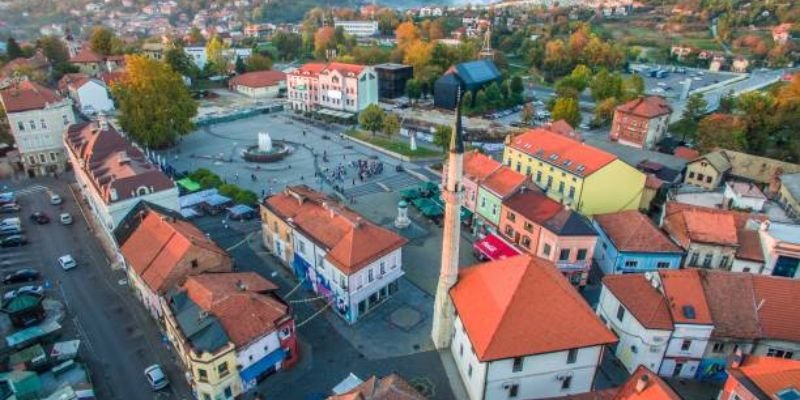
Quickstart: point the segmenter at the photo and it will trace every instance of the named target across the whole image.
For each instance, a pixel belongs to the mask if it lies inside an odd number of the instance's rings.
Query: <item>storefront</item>
[[[484,237],[474,242],[473,247],[473,252],[476,258],[482,261],[491,261],[500,260],[520,254],[520,251],[510,244],[495,234],[489,233]]]

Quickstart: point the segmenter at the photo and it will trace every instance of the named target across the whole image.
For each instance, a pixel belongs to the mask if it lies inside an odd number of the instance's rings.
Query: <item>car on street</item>
[[[10,225],[0,225],[0,236],[9,236],[22,234],[24,232],[22,228],[18,226]]]
[[[10,284],[37,281],[40,277],[40,273],[36,270],[29,268],[23,268],[12,272],[5,275],[3,279],[3,284]]]
[[[18,288],[6,291],[3,295],[3,300],[9,300],[26,293],[31,294],[44,295],[44,287],[41,285],[26,285]]]
[[[45,213],[41,212],[35,212],[30,215],[30,220],[40,225],[46,224],[50,222],[50,218]]]
[[[7,213],[15,213],[20,211],[21,207],[16,203],[7,203],[0,206],[0,213],[6,214]]]
[[[167,377],[163,371],[160,365],[155,364],[146,368],[144,372],[145,376],[153,391],[161,390],[165,388],[169,385],[169,381]]]
[[[50,194],[50,198],[49,200],[51,205],[59,205],[63,203],[63,199],[57,194],[53,193]]]
[[[74,268],[78,266],[74,258],[69,254],[61,256],[58,260],[59,264],[64,271],[69,270]]]
[[[73,219],[71,214],[67,212],[63,213],[61,213],[59,219],[62,225],[69,225],[73,223]]]
[[[27,238],[23,235],[13,235],[0,239],[0,247],[6,248],[7,247],[16,247],[25,245],[28,243]]]

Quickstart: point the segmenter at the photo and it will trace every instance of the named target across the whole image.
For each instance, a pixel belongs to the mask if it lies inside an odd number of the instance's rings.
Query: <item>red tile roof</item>
[[[614,343],[618,340],[599,320],[583,299],[552,263],[525,254],[477,265],[461,270],[458,281],[450,292],[455,308],[479,359],[484,362],[494,360]]]
[[[392,374],[382,378],[371,377],[353,389],[343,394],[328,397],[327,400],[424,400],[427,398],[422,395],[400,376],[396,374]]]
[[[670,301],[669,308],[673,321],[677,323],[694,324],[712,324],[711,315],[700,278],[700,271],[696,269],[689,269],[685,270],[665,270],[659,271],[665,295]],[[694,312],[694,316],[689,315],[692,308]]]
[[[477,150],[472,150],[464,154],[463,161],[463,175],[465,178],[477,183],[482,181],[494,171],[501,167],[501,163],[482,153]]]
[[[796,307],[800,302],[800,281],[794,279],[763,276],[752,276],[756,303],[759,307],[757,312],[762,332],[762,337],[795,342],[800,342],[800,307]]]
[[[588,176],[617,159],[617,157],[609,153],[553,132],[540,128],[536,128],[511,139],[509,146],[528,155],[567,171],[584,176]],[[553,155],[558,157],[554,160]],[[569,161],[569,165],[564,164]]]
[[[303,76],[308,75],[315,76],[320,75],[318,74],[326,68],[326,64],[322,63],[308,63],[299,67],[288,75],[294,75]]]
[[[630,210],[609,214],[595,215],[594,219],[619,251],[628,252],[659,253],[682,253],[681,249],[676,245],[648,218],[637,210]]]
[[[241,74],[236,76],[230,80],[229,85],[232,86],[241,86],[257,88],[273,86],[277,85],[281,82],[286,80],[286,74],[280,71],[267,70],[265,71],[259,71]]]
[[[105,72],[100,75],[100,79],[108,86],[111,87],[112,84],[123,79],[126,74],[124,71],[114,71],[110,72]]]
[[[367,221],[355,212],[327,197],[304,186],[292,186],[282,193],[271,197],[265,202],[265,206],[284,218],[292,218],[292,224],[304,235],[328,249],[325,259],[336,265],[345,274],[353,274],[377,259],[403,246],[407,240],[391,231]]]
[[[640,365],[628,379],[620,388],[613,400],[682,400],[682,397],[661,378],[656,374],[647,368]]]
[[[783,390],[793,388],[800,391],[800,361],[773,357],[761,356],[746,356],[741,365],[735,368],[730,368],[729,371],[731,375],[737,378],[744,378],[748,380],[763,393],[752,393],[760,398],[778,399],[777,394]]]
[[[99,55],[94,52],[88,47],[83,47],[74,57],[70,58],[69,62],[74,64],[97,63],[103,63],[103,58]]]
[[[57,86],[59,91],[63,92],[67,90],[71,87],[75,88],[79,87],[90,79],[89,75],[84,73],[68,73],[63,76],[59,81]]]
[[[42,54],[38,52],[29,58],[17,58],[6,63],[0,70],[0,75],[9,77],[16,71],[20,69],[45,70],[49,67],[49,60]]]
[[[351,64],[335,62],[333,62],[326,65],[325,70],[332,71],[334,70],[339,72],[344,75],[350,74],[357,75],[363,71],[365,67],[364,65]]]
[[[185,221],[171,219],[151,210],[144,218],[141,223],[123,244],[120,249],[127,263],[153,292],[163,294],[175,284],[180,284],[189,274],[198,274],[209,270],[216,271],[224,271],[229,270],[230,263],[226,266],[211,266],[207,269],[197,270],[179,268],[179,263],[189,254],[196,249],[219,254],[227,258],[226,253],[207,237],[195,226]]]
[[[664,98],[657,96],[648,96],[632,100],[617,107],[616,111],[649,119],[671,114],[672,109],[668,102]]]
[[[713,337],[728,338],[756,339],[760,337],[761,332],[756,311],[756,300],[753,288],[752,274],[746,273],[727,273],[720,271],[716,273],[700,273],[699,278],[705,294],[714,324],[714,329],[712,333]]]
[[[560,119],[550,124],[547,128],[551,131],[575,140],[581,140],[582,137],[569,123],[562,119]]]
[[[602,278],[603,285],[609,289],[614,295],[645,328],[654,329],[673,330],[673,323],[668,306],[667,301],[661,293],[653,287],[643,274],[631,274],[629,275],[608,275]]]
[[[668,200],[665,207],[665,215],[663,225],[664,230],[668,232],[672,238],[685,248],[693,241],[726,246],[738,246],[740,241],[736,232],[745,228],[748,220],[759,222],[765,221],[766,217],[762,215],[698,206]]]
[[[7,113],[22,112],[37,109],[43,109],[50,104],[54,104],[64,100],[60,96],[53,91],[29,80],[23,80],[0,92],[0,98]]]
[[[700,157],[699,151],[683,146],[677,146],[673,152],[673,155],[682,159],[691,161],[696,159]]]
[[[498,196],[502,199],[514,193],[519,187],[525,183],[528,178],[524,175],[517,172],[507,167],[503,166],[496,170],[485,179],[483,181],[481,186]]]
[[[217,317],[231,341],[238,347],[246,345],[276,330],[283,324],[292,318],[290,307],[275,294],[277,286],[254,272],[234,273],[208,273],[188,277],[183,286],[191,300],[208,313]]]
[[[764,263],[764,256],[760,240],[760,235],[758,230],[739,229],[737,233],[739,244],[736,253],[736,258],[746,260]]]
[[[553,217],[563,210],[565,207],[558,202],[549,198],[546,194],[537,189],[532,188],[528,189],[526,189],[512,196],[503,202],[503,205],[509,209],[519,214],[524,218],[540,225],[544,224]]]
[[[65,138],[68,149],[80,160],[84,161],[83,169],[92,180],[100,197],[108,204],[142,196],[139,192],[143,187],[147,194],[172,189],[176,186],[171,179],[156,167],[149,162],[142,151],[126,139],[111,125],[101,128],[95,123],[84,122],[69,126]]]

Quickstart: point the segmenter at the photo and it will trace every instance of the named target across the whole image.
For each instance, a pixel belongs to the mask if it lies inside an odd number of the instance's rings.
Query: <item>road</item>
[[[67,315],[62,323],[67,331],[75,331],[82,341],[81,356],[88,364],[99,399],[147,400],[158,399],[191,399],[181,371],[172,359],[171,351],[161,342],[161,335],[155,321],[147,315],[125,283],[123,271],[111,271],[109,260],[81,214],[67,184],[71,177],[63,176],[58,180],[48,179],[26,180],[9,186],[18,193],[18,201],[22,207],[20,215],[30,243],[21,248],[2,249],[3,272],[21,267],[37,268],[54,287],[46,295],[57,298],[61,297],[66,306]],[[169,390],[153,395],[143,375],[144,368],[155,363],[163,365],[173,383]],[[49,204],[46,188],[52,190],[64,199],[63,210],[73,214],[74,223],[68,227],[60,224],[57,218],[62,209]],[[69,271],[62,270],[57,263],[57,257],[71,253],[78,263],[78,267]],[[48,225],[36,225],[27,219],[32,211],[44,211],[52,220]]]

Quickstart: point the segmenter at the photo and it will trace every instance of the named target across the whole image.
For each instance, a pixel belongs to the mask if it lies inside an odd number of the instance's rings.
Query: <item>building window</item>
[[[368,282],[372,282],[374,279],[374,274],[372,269],[370,268],[368,271]]]
[[[692,266],[696,266],[698,262],[699,254],[700,253],[695,252],[691,254],[689,265]]]
[[[705,174],[702,174],[698,173],[697,176],[698,181],[702,182],[705,176],[703,175]]]
[[[530,238],[527,236],[523,236],[521,240],[521,245],[526,248],[530,248]]]
[[[725,256],[721,257],[719,265],[720,268],[726,268],[728,265],[729,258],[728,256]]]
[[[508,398],[516,398],[518,395],[519,385],[517,384],[512,384],[509,388]]]
[[[459,355],[462,356],[463,356],[463,353],[464,349],[463,342],[460,346]]]
[[[56,153],[52,152],[49,153],[50,156],[50,160],[54,162],[55,162],[57,158]]]
[[[709,183],[713,182],[712,181],[712,177],[711,176],[707,176],[706,178],[706,182]]]
[[[224,377],[228,375],[230,371],[229,370],[227,362],[221,362],[223,363],[219,364],[217,368],[219,377]]]
[[[624,266],[627,268],[636,268],[638,265],[638,261],[636,260],[626,260]]]
[[[575,193],[575,187],[573,186],[572,185],[569,189],[568,198],[570,199],[574,199]]]
[[[670,263],[665,261],[659,261],[658,263],[657,261],[656,267],[660,269],[668,268],[670,267]]]
[[[21,121],[19,121],[18,124],[18,129],[21,131],[25,131],[25,127],[23,122]]]
[[[536,174],[536,182],[539,182],[540,184],[542,175],[541,171],[537,171]]]
[[[482,199],[481,197],[481,206],[483,209],[486,205],[486,200],[484,196]]]
[[[196,268],[200,265],[199,264],[197,259],[192,259],[190,265],[191,263],[191,268]]]
[[[543,253],[545,256],[549,256],[551,251],[551,247],[550,245],[546,243],[543,247]]]
[[[232,398],[233,397],[232,390],[231,386],[227,386],[224,390],[224,395],[226,399]]]
[[[567,364],[574,364],[577,360],[578,349],[571,349],[568,351],[567,358]]]
[[[28,160],[30,165],[36,164],[36,160],[34,156],[29,156]]]
[[[690,340],[683,340],[681,344],[681,351],[689,351],[692,341]]]
[[[562,194],[563,194],[565,186],[564,182],[562,181],[560,182],[559,183],[558,192]]]
[[[579,249],[577,253],[576,260],[581,261],[585,260],[587,256],[587,249]]]
[[[39,159],[41,163],[45,163],[46,161],[46,155],[42,153],[43,154],[39,154]]]
[[[40,119],[40,124],[42,129],[47,129],[47,125],[45,119]]]
[[[35,122],[34,120],[30,120],[29,122],[29,126],[31,130],[35,130],[36,128]]]
[[[548,176],[547,179],[546,189],[549,189],[552,185],[552,176]]]
[[[616,315],[618,321],[622,322],[625,314],[625,310],[623,306],[619,304],[618,309]]]
[[[304,255],[305,255],[306,250],[305,249],[305,242],[302,241],[298,241],[299,245],[299,252]]]
[[[509,211],[508,213],[507,211],[507,219],[512,222],[516,221],[515,220],[515,215],[514,213]]]
[[[524,361],[523,357],[516,357],[514,358],[513,359],[512,372],[518,372],[522,371],[523,367],[523,361]]]
[[[203,400],[212,400],[212,397],[207,393],[202,393],[202,396]]]
[[[523,225],[524,230],[528,232],[532,232],[533,225],[530,223],[526,221]]]
[[[773,357],[780,358],[790,359],[793,358],[793,353],[792,351],[780,350],[782,349],[769,348],[767,354],[767,356]]]
[[[514,233],[514,231],[511,225],[506,225],[505,228],[504,232],[506,236],[511,237],[509,238],[513,237]]]
[[[708,268],[712,265],[711,264],[713,258],[713,255],[711,254],[706,254],[704,258],[703,265],[704,268]]]
[[[204,369],[198,368],[197,373],[198,371],[198,381],[201,382],[208,382],[208,375],[206,370]]]
[[[724,352],[725,344],[720,342],[716,343],[714,343],[712,351],[716,353],[720,353]]]
[[[468,367],[468,377],[471,377],[472,375],[472,373],[473,369],[471,363]]]
[[[693,172],[689,172],[689,178],[692,179],[695,177],[695,173]]]
[[[565,261],[569,260],[570,253],[570,249],[561,249],[559,255],[559,261]]]
[[[381,262],[380,265],[380,274],[383,275],[385,274],[385,262]]]
[[[562,381],[561,389],[563,390],[567,390],[571,387],[571,383],[572,377],[570,376],[566,376],[568,377],[564,377],[564,378]]]

